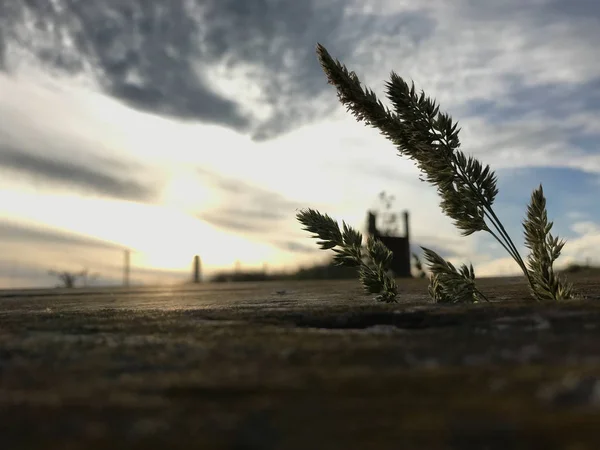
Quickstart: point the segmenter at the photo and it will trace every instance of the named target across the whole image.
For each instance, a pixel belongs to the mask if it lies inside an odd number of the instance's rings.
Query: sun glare
[[[245,267],[262,265],[263,262],[276,263],[282,256],[280,251],[265,243],[253,241],[245,237],[223,231],[171,205],[148,205],[97,198],[52,194],[37,195],[26,191],[13,191],[8,189],[0,191],[0,216],[26,224],[49,227],[61,232],[71,232],[112,242],[131,250],[131,264],[141,268],[190,271],[194,255],[199,254],[204,267],[233,267],[235,260],[240,260]],[[188,181],[177,180],[172,189],[171,194],[182,201],[186,200],[185,192],[189,187]],[[192,195],[194,202],[203,197]]]
[[[209,191],[209,187],[200,181],[197,174],[188,169],[180,169],[172,172],[170,180],[163,192],[162,199],[165,205],[179,209],[185,213],[192,214],[207,206],[211,199]]]

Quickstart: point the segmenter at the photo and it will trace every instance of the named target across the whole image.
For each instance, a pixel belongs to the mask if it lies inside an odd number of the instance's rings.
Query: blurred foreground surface
[[[398,280],[403,292],[399,304],[383,305],[364,295],[357,281],[280,282],[220,284],[152,289],[89,289],[0,292],[0,446],[7,449],[145,448],[260,449],[595,449],[600,448],[600,278],[574,274],[569,278],[588,299],[560,304],[534,304],[525,285],[520,279],[481,279],[480,288],[495,304],[441,307],[428,303],[425,280]]]

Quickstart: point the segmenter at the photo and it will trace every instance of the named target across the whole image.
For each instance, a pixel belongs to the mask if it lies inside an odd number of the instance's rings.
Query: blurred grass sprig
[[[362,234],[342,221],[342,230],[336,221],[328,215],[324,215],[315,210],[309,208],[298,212],[296,216],[298,221],[304,226],[304,230],[314,233],[312,237],[320,239],[317,243],[321,249],[331,249],[335,252],[334,263],[340,265],[358,267],[360,280],[367,294],[377,294],[376,299],[383,302],[391,303],[396,301],[397,291],[397,286],[393,278],[388,274],[393,255],[391,251],[380,241],[369,236],[365,250],[362,246]]]

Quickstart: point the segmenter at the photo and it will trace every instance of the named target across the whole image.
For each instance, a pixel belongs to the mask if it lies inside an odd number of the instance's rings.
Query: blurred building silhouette
[[[375,238],[379,239],[393,254],[391,269],[396,277],[412,277],[411,270],[411,259],[409,233],[409,215],[408,211],[404,211],[405,237],[398,236],[394,236],[383,234],[377,229],[376,222],[377,217],[374,212],[370,211],[368,213],[367,225],[368,233]]]
[[[124,253],[124,257],[123,278],[123,286],[128,287],[130,283],[130,250],[125,248]]]
[[[298,269],[295,273],[272,272],[267,274],[266,266],[264,263],[262,270],[241,270],[241,262],[236,260],[233,271],[223,271],[212,276],[210,282],[223,282],[281,280],[348,279],[358,278],[358,272],[356,267],[337,266],[332,256],[330,262]],[[412,277],[411,270],[411,262],[409,220],[409,214],[406,210],[403,214],[405,227],[405,236],[395,236],[388,232],[383,232],[377,229],[376,222],[377,217],[374,212],[368,211],[368,233],[382,242],[393,254],[391,269],[396,277]]]
[[[194,256],[193,273],[193,282],[196,283],[200,283],[201,277],[201,264],[200,257],[197,255]]]

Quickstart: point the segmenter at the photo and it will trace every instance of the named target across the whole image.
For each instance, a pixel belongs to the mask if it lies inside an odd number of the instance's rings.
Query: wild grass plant
[[[465,237],[481,231],[491,234],[518,264],[527,279],[532,297],[538,301],[552,300],[556,301],[573,298],[573,287],[555,274],[553,264],[560,255],[564,242],[550,233],[553,224],[547,219],[546,202],[541,185],[533,191],[524,222],[525,245],[531,251],[525,262],[492,207],[498,191],[496,174],[487,165],[483,166],[477,159],[462,152],[458,135],[460,130],[447,113],[440,112],[439,105],[422,91],[417,94],[414,83],[409,84],[393,71],[385,86],[387,97],[393,107],[393,111],[383,105],[372,90],[362,85],[357,75],[337,60],[333,59],[322,45],[317,44],[317,55],[329,83],[336,87],[339,100],[357,120],[377,129],[397,147],[400,156],[405,156],[414,161],[421,173],[421,179],[435,186],[441,199],[440,207]],[[322,249],[333,249],[336,253],[336,264],[358,266],[361,281],[367,293],[376,294],[379,301],[396,302],[398,288],[389,270],[392,254],[380,241],[371,237],[367,239],[366,249],[362,247],[362,235],[344,222],[342,231],[334,219],[310,208],[298,212],[296,217],[306,231],[313,233]],[[474,267],[463,265],[458,269],[431,249],[422,247],[430,272],[429,294],[436,303],[475,302],[488,299],[476,288]]]

